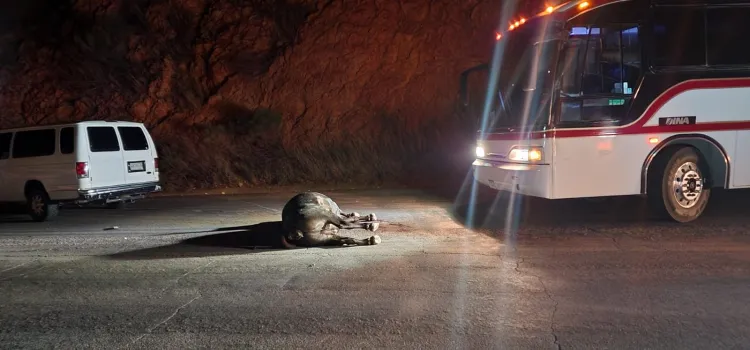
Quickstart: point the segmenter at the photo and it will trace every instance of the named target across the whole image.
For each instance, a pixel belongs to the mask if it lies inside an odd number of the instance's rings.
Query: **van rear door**
[[[91,188],[97,188],[111,186],[115,186],[124,184],[125,178],[125,167],[123,159],[123,153],[120,146],[115,128],[111,126],[87,126],[86,130],[90,152],[89,153],[89,176],[91,180]]]
[[[148,139],[148,134],[143,125],[132,124],[134,125],[117,126],[123,145],[123,150],[125,169],[124,175],[126,184],[134,184],[158,181],[158,176],[155,171],[155,160]]]

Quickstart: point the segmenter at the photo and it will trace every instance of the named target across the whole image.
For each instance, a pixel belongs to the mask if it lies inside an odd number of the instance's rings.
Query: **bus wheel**
[[[693,148],[684,147],[670,151],[654,161],[653,176],[649,175],[648,197],[650,206],[659,217],[665,217],[681,223],[689,222],[698,218],[703,212],[708,202],[710,195],[710,187],[705,186],[705,175],[709,171]]]

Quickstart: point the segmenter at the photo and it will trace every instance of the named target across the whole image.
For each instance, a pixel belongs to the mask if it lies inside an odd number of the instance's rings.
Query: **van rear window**
[[[10,155],[10,150],[12,135],[12,133],[4,133],[0,134],[0,159],[8,159]]]
[[[87,130],[90,147],[91,152],[111,152],[120,150],[119,142],[117,138],[117,135],[113,127],[87,127]]]
[[[149,148],[147,139],[144,133],[142,128],[138,127],[118,127],[118,130],[123,143],[123,149],[127,151],[148,150]]]
[[[73,153],[75,148],[74,131],[73,127],[63,127],[60,132],[60,149],[62,154],[69,154]]]
[[[42,129],[38,130],[17,131],[13,143],[13,158],[23,158],[47,156],[53,155],[56,150],[56,133],[55,129]]]

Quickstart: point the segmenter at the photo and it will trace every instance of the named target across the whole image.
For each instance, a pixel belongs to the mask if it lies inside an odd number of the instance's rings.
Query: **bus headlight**
[[[477,158],[481,158],[485,157],[485,151],[483,147],[479,146],[477,146],[475,152],[476,152],[476,156]]]
[[[525,161],[534,162],[541,161],[543,156],[542,149],[538,147],[516,147],[511,150],[509,154],[508,159],[514,161]]]

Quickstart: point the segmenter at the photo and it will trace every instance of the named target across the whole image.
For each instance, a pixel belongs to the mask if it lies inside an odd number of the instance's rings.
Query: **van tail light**
[[[159,160],[158,158],[154,158],[154,170],[155,172],[159,172]]]
[[[89,176],[89,166],[87,162],[76,162],[76,173],[78,178],[88,178]]]

